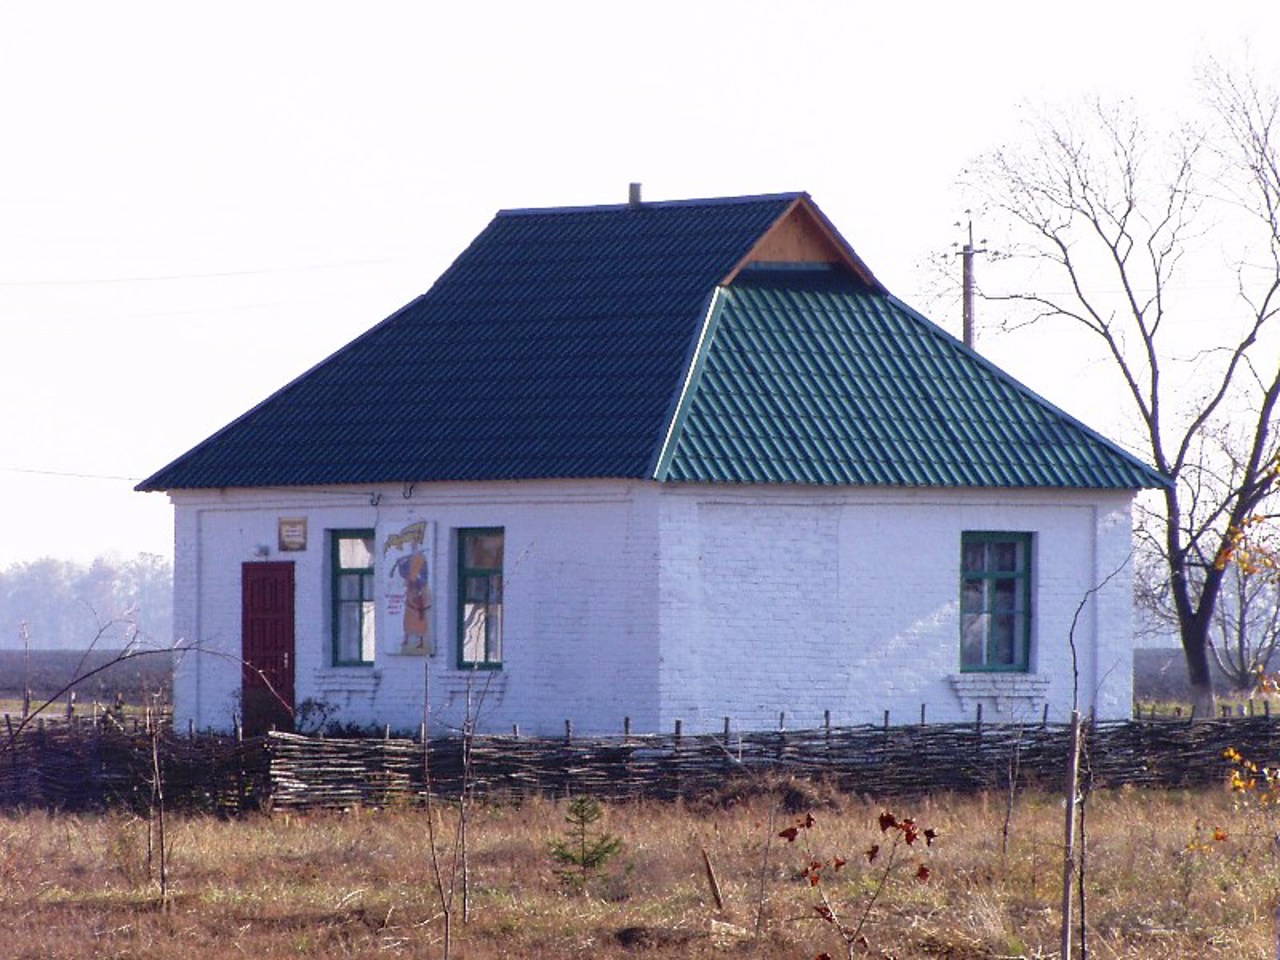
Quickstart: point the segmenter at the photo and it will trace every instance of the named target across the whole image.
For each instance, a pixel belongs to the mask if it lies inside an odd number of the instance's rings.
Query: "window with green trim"
[[[460,667],[498,668],[502,665],[503,572],[504,532],[502,528],[460,529],[457,534],[458,578],[457,624],[458,662]]]
[[[371,529],[330,531],[331,612],[332,662],[336,666],[373,664],[375,655],[375,634],[374,553],[375,532]]]
[[[1031,585],[1032,537],[1030,533],[986,532],[963,532],[962,539],[960,622],[961,671],[989,671],[1026,672],[1029,668],[1031,625]]]

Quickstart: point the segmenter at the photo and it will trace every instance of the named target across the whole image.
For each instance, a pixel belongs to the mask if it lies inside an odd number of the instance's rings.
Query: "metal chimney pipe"
[[[629,184],[629,190],[628,205],[632,208],[637,208],[641,206],[642,202],[641,198],[642,184],[638,182],[633,182]]]

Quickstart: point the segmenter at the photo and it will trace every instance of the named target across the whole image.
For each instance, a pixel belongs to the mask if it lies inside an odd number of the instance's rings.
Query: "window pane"
[[[991,582],[992,592],[992,611],[999,613],[1011,613],[1016,610],[1018,592],[1020,584],[1017,580],[1009,579],[999,579]]]
[[[337,653],[338,660],[342,662],[353,662],[360,659],[360,651],[358,643],[361,633],[361,607],[357,604],[342,604],[339,609]]]
[[[338,558],[339,566],[344,569],[367,568],[373,566],[373,551],[374,545],[372,537],[340,537],[338,543]]]
[[[488,578],[481,576],[471,576],[466,579],[464,587],[464,596],[467,601],[473,601],[483,603],[488,599]]]
[[[961,606],[961,613],[974,614],[983,612],[985,608],[985,582],[981,580],[967,580],[962,583]]]
[[[487,534],[468,534],[464,540],[463,565],[470,568],[500,568],[502,564],[503,538],[501,533],[489,533]]]
[[[375,657],[375,603],[365,602],[360,605],[361,619],[361,642],[359,659],[366,662],[372,662]]]
[[[1020,544],[1016,542],[997,542],[990,544],[993,563],[991,569],[1004,573],[1017,572],[1019,565]]]
[[[488,660],[492,662],[502,662],[502,606],[498,604],[492,604],[487,611],[487,628]]]
[[[975,667],[982,666],[984,662],[986,635],[986,617],[979,615],[963,615],[961,621],[961,663],[965,666]]]
[[[999,615],[990,617],[990,654],[989,661],[991,665],[1011,666],[1015,664],[1015,618],[1011,615]]]
[[[362,599],[362,579],[361,575],[345,574],[338,577],[339,601],[350,601]]]
[[[487,624],[486,608],[484,604],[468,603],[464,605],[463,614],[462,659],[467,662],[481,662],[485,660]]]
[[[962,570],[967,573],[982,572],[986,567],[986,543],[970,541],[962,544]]]

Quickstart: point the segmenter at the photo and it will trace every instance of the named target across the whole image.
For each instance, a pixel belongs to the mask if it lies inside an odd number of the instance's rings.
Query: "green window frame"
[[[461,528],[457,532],[457,661],[460,668],[500,669],[503,661],[503,577],[504,528]]]
[[[371,529],[342,529],[330,531],[330,579],[332,660],[333,666],[368,666],[374,663],[376,647],[375,625],[376,615],[375,579],[374,570],[375,531]]]
[[[1027,672],[1030,668],[1032,556],[1032,533],[972,531],[961,534],[960,631],[960,664],[962,672]]]

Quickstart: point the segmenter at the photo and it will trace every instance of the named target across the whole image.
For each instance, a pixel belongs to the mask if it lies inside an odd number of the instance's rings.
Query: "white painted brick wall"
[[[670,730],[678,718],[689,732],[720,731],[727,716],[735,729],[817,726],[828,709],[835,724],[918,720],[923,702],[930,721],[971,719],[977,701],[989,720],[1038,719],[1043,701],[1057,720],[1070,708],[1070,621],[1089,590],[1119,568],[1120,572],[1085,605],[1076,628],[1083,709],[1125,717],[1130,711],[1130,527],[1128,495],[1082,492],[853,490],[683,486],[604,482],[418,486],[407,500],[398,486],[357,494],[315,490],[176,493],[175,621],[180,636],[203,651],[185,656],[176,681],[178,724],[227,729],[239,703],[240,565],[253,559],[292,560],[296,579],[297,700],[323,700],[337,722],[416,729],[423,717],[424,659],[398,655],[399,623],[381,614],[377,660],[373,667],[329,667],[326,529],[374,527],[384,536],[420,518],[435,524],[429,552],[437,655],[429,661],[432,724],[437,731],[461,724],[469,694],[483,730],[559,735],[569,719],[578,733],[619,733],[627,716],[636,731]],[[959,696],[950,679],[958,673],[959,543],[963,530],[1023,530],[1035,533],[1033,673],[1049,679],[1042,698]],[[504,669],[463,673],[454,668],[455,529],[490,526],[505,528]],[[307,551],[280,553],[276,545],[280,517],[306,517],[310,533]],[[384,585],[390,572],[380,562],[376,579]]]

